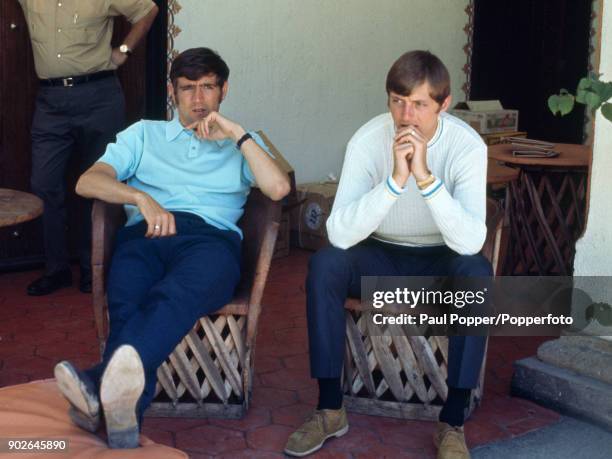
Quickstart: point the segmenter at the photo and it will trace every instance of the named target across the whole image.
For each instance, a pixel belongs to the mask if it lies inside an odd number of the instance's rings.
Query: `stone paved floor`
[[[264,300],[264,308],[260,321],[255,364],[256,372],[252,405],[244,420],[217,420],[146,418],[143,432],[156,441],[187,451],[192,458],[224,457],[272,458],[281,457],[285,439],[311,410],[316,402],[316,382],[309,377],[308,365],[304,283],[307,262],[310,252],[293,250],[291,256],[274,261]],[[0,387],[39,379],[52,377],[52,368],[59,359],[70,359],[83,368],[97,361],[97,350],[90,296],[79,293],[75,286],[45,297],[27,297],[24,293],[26,284],[38,276],[38,271],[0,274]],[[494,441],[512,438],[556,422],[560,419],[559,415],[525,400],[509,397],[513,361],[533,354],[544,338],[491,338],[488,352],[484,399],[480,407],[466,424],[467,441],[471,448]],[[349,414],[350,432],[342,438],[330,440],[324,449],[311,457],[364,458],[384,457],[435,458],[431,437],[435,424],[428,422],[404,421],[388,418]]]

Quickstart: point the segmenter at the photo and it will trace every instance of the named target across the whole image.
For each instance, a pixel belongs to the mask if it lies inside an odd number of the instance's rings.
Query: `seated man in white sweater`
[[[319,251],[310,260],[307,282],[307,304],[311,374],[319,383],[319,403],[314,415],[289,438],[285,452],[291,455],[304,456],[318,450],[327,438],[340,436],[348,431],[348,422],[342,403],[341,377],[345,344],[345,325],[344,304],[347,296],[360,296],[361,276],[492,276],[491,264],[479,253],[485,238],[487,148],[476,132],[463,122],[445,112],[451,103],[449,74],[443,62],[427,51],[412,51],[401,56],[389,70],[386,84],[389,112],[375,117],[359,129],[348,144],[339,187],[327,226],[331,247]],[[451,336],[449,343],[448,385],[449,394],[441,412],[437,431],[434,438],[439,458],[470,458],[463,432],[464,413],[472,388],[476,387],[484,353],[486,338],[481,336]]]

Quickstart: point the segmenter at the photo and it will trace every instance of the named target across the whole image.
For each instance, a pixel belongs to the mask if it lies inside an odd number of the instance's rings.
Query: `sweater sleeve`
[[[464,255],[473,255],[480,251],[486,238],[486,191],[487,151],[486,146],[482,145],[461,156],[460,160],[456,161],[451,172],[453,177],[454,185],[453,196],[449,193],[444,184],[438,179],[428,187],[421,192],[441,233],[446,245],[458,253]]]
[[[333,246],[344,249],[348,248],[365,239],[376,230],[401,193],[401,189],[396,185],[390,177],[377,184],[372,174],[373,168],[368,166],[371,160],[366,153],[363,148],[349,143],[347,150],[339,184],[332,210],[326,224],[329,240]]]

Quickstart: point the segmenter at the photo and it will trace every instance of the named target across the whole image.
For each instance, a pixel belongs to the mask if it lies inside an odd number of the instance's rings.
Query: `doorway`
[[[530,138],[567,143],[583,143],[585,114],[580,105],[570,114],[560,118],[552,115],[547,106],[547,98],[565,88],[574,94],[579,79],[587,75],[592,4],[592,0],[475,0],[471,85],[471,100],[499,99],[504,108],[519,109],[519,130],[526,131]]]

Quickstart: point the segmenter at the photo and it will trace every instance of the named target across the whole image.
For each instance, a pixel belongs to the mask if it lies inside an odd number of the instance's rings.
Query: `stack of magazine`
[[[503,139],[504,143],[510,143],[512,148],[512,153],[514,157],[533,158],[550,158],[558,156],[560,154],[554,151],[555,144],[547,142],[536,140],[519,137],[507,137]]]

